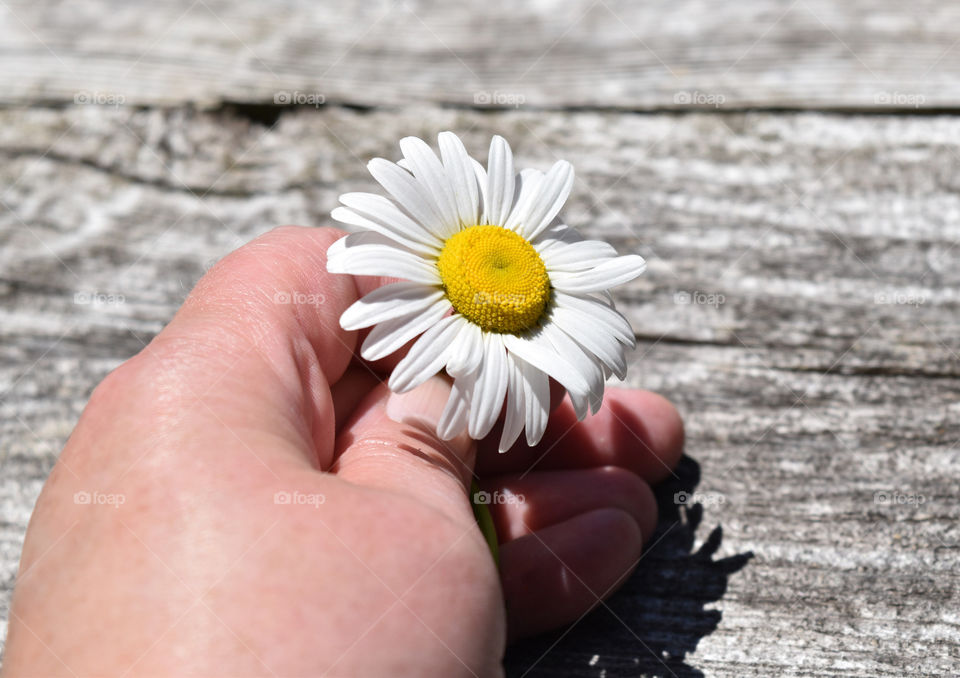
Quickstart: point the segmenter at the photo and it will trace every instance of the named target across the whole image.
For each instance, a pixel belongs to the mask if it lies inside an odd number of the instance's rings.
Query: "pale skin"
[[[682,453],[683,427],[674,406],[649,391],[611,389],[599,414],[577,424],[568,401],[557,401],[544,441],[530,449],[523,441],[502,456],[496,450],[499,430],[477,443],[464,436],[442,443],[431,431],[450,389],[438,376],[404,397],[392,396],[382,382],[397,357],[370,366],[354,357],[361,335],[340,329],[337,319],[346,307],[385,280],[328,274],[324,253],[341,231],[287,227],[269,233],[225,258],[201,280],[172,321],[143,351],[114,371],[96,388],[39,498],[28,530],[12,605],[3,676],[497,676],[507,642],[573,622],[615,590],[633,569],[656,525],[656,506],[649,486],[668,475]],[[476,474],[483,489],[519,499],[491,506],[501,544],[499,572],[475,522],[468,498],[469,481]]]

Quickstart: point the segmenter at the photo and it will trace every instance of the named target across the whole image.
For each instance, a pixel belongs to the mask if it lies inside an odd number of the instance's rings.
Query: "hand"
[[[683,429],[675,409],[658,395],[634,390],[610,390],[601,413],[578,424],[567,401],[557,404],[542,444],[497,454],[498,431],[477,444],[465,437],[441,443],[432,431],[450,389],[442,376],[403,396],[392,395],[380,381],[390,364],[364,364],[353,355],[359,337],[339,328],[338,317],[349,304],[384,281],[327,274],[324,253],[340,231],[291,227],[275,230],[228,256],[202,279],[170,324],[142,352],[116,369],[98,386],[43,489],[28,530],[13,602],[4,670],[12,675],[277,675],[498,675],[506,640],[573,622],[609,593],[631,572],[656,523],[656,506],[648,484],[666,476],[681,454]],[[490,506],[501,542],[499,573],[475,522],[466,492],[475,470],[494,500]]]

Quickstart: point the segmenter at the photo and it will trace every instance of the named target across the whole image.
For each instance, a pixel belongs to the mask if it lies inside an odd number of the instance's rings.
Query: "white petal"
[[[384,236],[407,248],[425,256],[436,257],[439,253],[438,249],[421,241],[409,237],[404,233],[392,229],[381,222],[369,219],[348,208],[342,207],[337,207],[330,213],[333,219],[342,223],[362,228]]]
[[[326,254],[326,267],[329,272],[336,272],[330,269],[330,260],[333,259],[335,260],[342,256],[343,252],[346,250],[347,240],[349,236],[345,236],[332,243],[328,248]]]
[[[471,400],[468,431],[471,437],[476,440],[486,436],[495,423],[503,407],[508,378],[507,367],[507,356],[501,336],[495,333],[484,333],[484,361],[475,384]]]
[[[577,419],[581,421],[587,416],[589,409],[588,395],[582,394],[568,393]]]
[[[570,294],[554,291],[554,304],[558,307],[569,307],[589,316],[591,324],[601,325],[622,343],[633,348],[637,343],[629,321],[612,306],[592,297]]]
[[[483,333],[480,327],[460,316],[462,320],[462,326],[456,340],[457,347],[447,364],[446,370],[451,377],[458,378],[475,371],[482,363],[484,352]]]
[[[558,354],[544,335],[544,328],[540,328],[521,335],[505,334],[502,337],[507,350],[514,353],[522,359],[557,381],[569,391],[587,392],[590,388],[585,375],[580,373],[575,365],[570,364]]]
[[[553,223],[536,238],[532,242],[537,250],[542,255],[552,247],[579,242],[585,239],[577,230],[563,223]]]
[[[550,390],[549,379],[546,374],[524,362],[523,367],[523,375],[525,382],[525,402],[526,410],[525,433],[528,446],[533,446],[539,444],[545,432],[549,418],[550,410]]]
[[[455,380],[452,386],[450,395],[438,424],[437,434],[440,439],[445,441],[451,439],[462,432],[467,427],[470,408],[470,398],[474,385],[473,374],[463,378]]]
[[[600,411],[603,401],[603,394],[602,390],[599,392],[594,392],[590,394],[590,406],[591,412],[594,416]],[[601,383],[604,383],[606,377],[601,377]]]
[[[446,227],[445,231],[440,235],[444,238],[448,237],[459,229],[459,216],[453,190],[443,166],[432,150],[423,140],[413,136],[404,138],[400,142],[400,147],[414,175],[420,183],[430,194]]]
[[[391,390],[398,393],[406,392],[418,386],[442,369],[449,355],[458,330],[456,316],[447,316],[426,331],[413,345],[407,354],[396,366],[390,376],[388,385]]]
[[[426,309],[444,297],[444,293],[436,288],[422,283],[399,282],[386,285],[371,292],[350,306],[340,317],[340,326],[347,330],[355,330],[366,327],[401,316],[417,313]]]
[[[560,356],[568,363],[575,366],[579,374],[584,377],[588,385],[587,391],[567,388],[572,397],[586,394],[592,406],[596,404],[597,408],[602,401],[604,389],[604,378],[602,368],[599,361],[585,351],[564,332],[557,325],[548,323],[543,327],[544,335]]]
[[[613,258],[617,257],[617,252],[612,246],[605,242],[597,240],[585,240],[575,243],[561,243],[544,249],[539,253],[548,271],[580,271],[594,267],[606,262]]]
[[[516,202],[508,218],[503,226],[513,231],[521,232],[529,211],[539,193],[544,174],[538,170],[532,169],[523,169],[519,175],[520,187]]]
[[[380,225],[384,228],[410,239],[430,246],[439,251],[443,243],[437,236],[431,233],[413,219],[391,200],[383,196],[369,193],[354,192],[341,195],[339,199],[341,203],[345,205],[357,214]]]
[[[349,246],[349,239],[355,235],[368,235],[366,232],[347,236],[345,245],[329,248],[327,256],[327,270],[334,273],[347,273],[357,275],[380,276],[394,277],[427,284],[440,284],[441,280],[436,266],[427,262],[421,257],[413,253],[394,246],[382,244],[370,244]]]
[[[595,292],[608,289],[634,279],[644,272],[646,265],[642,257],[635,255],[628,255],[615,258],[586,271],[574,272],[557,271],[550,274],[551,283],[556,289],[567,292],[584,293]]]
[[[484,224],[489,223],[487,219],[487,212],[486,208],[488,197],[487,199],[488,181],[487,172],[477,160],[471,158],[471,163],[473,167],[480,193],[479,212],[477,224]]]
[[[552,326],[548,337],[556,349],[569,360],[577,362],[578,366],[587,378],[590,388],[586,393],[572,391],[568,390],[578,419],[582,419],[586,416],[588,404],[593,414],[597,412],[602,404],[605,386],[605,378],[602,365],[599,361],[585,351],[556,326]]]
[[[517,439],[524,427],[525,410],[524,395],[524,387],[519,360],[507,354],[508,376],[508,384],[505,420],[499,445],[499,452],[502,453],[507,451]]]
[[[550,389],[548,376],[540,370],[526,362],[514,357],[520,368],[524,392],[526,441],[530,447],[539,443],[545,431],[550,413]]]
[[[375,158],[368,163],[368,169],[372,175],[410,215],[428,231],[439,238],[443,238],[449,227],[434,199],[427,190],[412,174],[393,163],[381,158]]]
[[[534,199],[519,233],[528,240],[532,240],[547,228],[563,206],[568,198],[574,182],[574,171],[572,165],[568,162],[561,160],[554,164],[543,179],[539,187],[539,193]]]
[[[488,188],[485,196],[486,200],[485,216],[488,224],[503,225],[506,221],[512,208],[515,186],[515,176],[513,160],[511,149],[505,139],[499,135],[493,137],[489,151],[487,170]]]
[[[380,359],[396,351],[409,341],[429,328],[443,317],[450,309],[450,303],[444,299],[434,303],[424,311],[410,315],[396,318],[378,324],[370,331],[361,348],[362,357],[371,361]]]
[[[551,321],[585,349],[591,352],[621,380],[625,379],[627,367],[623,347],[612,334],[606,332],[604,328],[591,322],[591,317],[573,309],[557,306],[551,310]]]
[[[477,177],[474,170],[472,161],[460,139],[451,132],[443,132],[438,135],[438,139],[443,165],[452,186],[456,199],[458,215],[462,225],[471,226],[479,223],[479,208],[480,198]]]

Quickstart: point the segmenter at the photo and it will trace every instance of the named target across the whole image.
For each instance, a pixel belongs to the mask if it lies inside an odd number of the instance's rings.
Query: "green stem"
[[[470,498],[476,521],[487,543],[493,557],[495,564],[499,565],[499,555],[497,534],[487,502],[478,502],[478,498],[490,496],[486,493],[482,493],[476,481],[471,481],[471,494]]]

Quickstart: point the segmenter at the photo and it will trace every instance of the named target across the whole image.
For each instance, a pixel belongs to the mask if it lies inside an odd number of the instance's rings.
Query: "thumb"
[[[436,435],[437,426],[451,391],[451,384],[445,377],[435,376],[411,391],[401,394],[391,392],[385,384],[378,385],[359,405],[340,433],[336,445],[336,459],[332,471],[345,480],[361,485],[385,489],[408,495],[438,508],[451,518],[473,520],[467,493],[473,474],[476,452],[475,442],[464,432],[449,440],[443,441]]]

